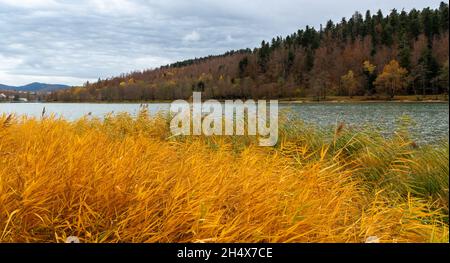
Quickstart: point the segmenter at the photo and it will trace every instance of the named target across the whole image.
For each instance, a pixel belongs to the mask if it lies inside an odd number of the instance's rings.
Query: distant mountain
[[[14,88],[14,87],[1,84],[0,85],[0,90],[10,90]]]
[[[37,92],[41,92],[52,91],[62,89],[69,88],[70,86],[59,84],[50,84],[34,82],[23,86],[12,86],[4,85],[0,84],[0,90],[13,90],[18,91]]]

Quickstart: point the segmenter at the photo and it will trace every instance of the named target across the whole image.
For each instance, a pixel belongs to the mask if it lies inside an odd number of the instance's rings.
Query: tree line
[[[52,92],[46,99],[57,101],[127,101],[189,99],[193,91],[203,91],[203,98],[229,99],[234,98],[288,98],[309,96],[323,98],[330,95],[339,96],[380,96],[441,94],[448,93],[448,44],[449,37],[448,4],[443,1],[437,9],[426,8],[419,10],[413,9],[408,12],[394,9],[385,15],[380,10],[376,14],[355,12],[349,19],[345,18],[336,23],[330,20],[318,29],[309,26],[285,37],[278,36],[269,41],[262,41],[259,48],[230,51],[221,55],[187,60],[160,67],[156,69],[133,72],[68,89]]]

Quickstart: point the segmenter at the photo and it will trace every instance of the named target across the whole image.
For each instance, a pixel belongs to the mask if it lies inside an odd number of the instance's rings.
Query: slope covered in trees
[[[448,93],[448,41],[449,37],[448,4],[443,1],[437,9],[426,8],[422,10],[399,11],[395,9],[385,16],[380,10],[375,15],[368,11],[364,14],[357,12],[349,19],[343,18],[338,24],[330,20],[318,29],[309,26],[285,37],[275,37],[270,42],[262,41],[260,48],[231,51],[221,55],[183,61],[155,69],[132,73],[65,90],[53,92],[48,99],[62,101],[90,101],[159,100],[188,99],[194,90],[204,91],[203,97],[220,99],[231,98],[283,98],[311,96],[321,98],[329,95],[342,96],[393,96],[401,94],[437,94]]]

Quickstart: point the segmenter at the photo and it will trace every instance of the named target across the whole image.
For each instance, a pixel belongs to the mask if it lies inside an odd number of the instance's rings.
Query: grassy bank
[[[64,242],[67,236],[76,235],[83,242],[364,242],[370,236],[376,236],[383,242],[448,242],[448,211],[449,147],[447,141],[431,146],[419,146],[409,139],[405,130],[400,129],[393,138],[387,139],[371,131],[352,131],[342,125],[328,130],[319,130],[299,122],[281,122],[279,144],[275,147],[258,147],[256,137],[171,137],[166,117],[150,118],[144,112],[135,119],[127,115],[111,116],[101,120],[85,118],[72,122],[49,117],[38,119],[0,115],[0,242]]]

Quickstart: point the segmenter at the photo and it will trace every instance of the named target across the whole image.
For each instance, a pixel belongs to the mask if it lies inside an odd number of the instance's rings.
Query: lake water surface
[[[448,140],[449,132],[449,103],[401,103],[373,102],[371,103],[311,103],[289,104],[279,104],[280,111],[288,110],[293,117],[302,119],[303,121],[323,127],[343,122],[350,126],[356,127],[369,124],[387,133],[392,133],[399,124],[399,120],[406,115],[414,124],[410,129],[418,141],[432,142],[442,139]],[[53,113],[57,116],[61,116],[70,120],[76,119],[91,113],[91,116],[102,117],[106,114],[111,113],[127,112],[133,115],[138,114],[141,104],[125,103],[97,104],[99,103],[0,103],[0,113],[35,116],[40,117],[45,106],[46,115]],[[166,103],[149,103],[148,106],[149,113],[153,115],[159,112],[168,112],[170,104]]]

